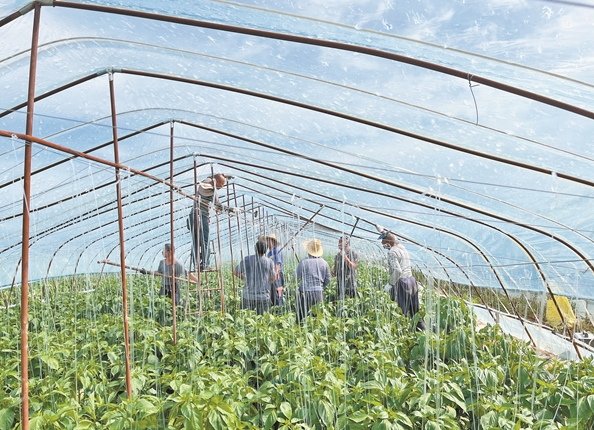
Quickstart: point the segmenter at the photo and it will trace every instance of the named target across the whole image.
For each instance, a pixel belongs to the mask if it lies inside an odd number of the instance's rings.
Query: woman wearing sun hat
[[[298,323],[306,316],[313,305],[323,301],[323,289],[330,283],[330,271],[328,263],[320,257],[323,255],[323,249],[319,239],[314,239],[305,242],[303,245],[308,254],[308,257],[300,261],[296,269],[295,274],[296,278],[300,280],[300,285],[297,293],[296,302],[296,321]]]

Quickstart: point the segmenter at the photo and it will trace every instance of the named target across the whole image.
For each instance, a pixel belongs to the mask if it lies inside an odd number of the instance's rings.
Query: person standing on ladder
[[[209,238],[209,215],[210,205],[213,204],[216,210],[222,211],[226,209],[220,203],[216,191],[221,188],[226,184],[226,177],[222,174],[215,174],[215,175],[199,183],[198,188],[197,200],[193,206],[187,219],[187,227],[190,231],[192,239],[192,256],[195,264],[201,272],[211,270],[209,266],[210,255]],[[200,256],[198,259],[198,249]]]
[[[388,283],[390,286],[389,293],[392,300],[397,302],[398,306],[402,309],[403,314],[408,317],[412,317],[420,310],[417,281],[412,274],[409,254],[404,245],[399,242],[391,231],[377,224],[376,228],[381,233],[378,239],[380,239],[383,247],[388,250],[387,258],[390,277]],[[419,319],[417,326],[417,330],[425,330],[426,326],[423,320]]]

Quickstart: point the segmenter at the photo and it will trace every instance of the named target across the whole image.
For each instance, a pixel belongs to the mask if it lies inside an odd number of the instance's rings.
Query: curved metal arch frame
[[[343,167],[335,165],[333,163],[316,160],[311,157],[305,157],[299,154],[263,143],[244,138],[207,127],[201,126],[183,121],[178,121],[181,123],[225,135],[252,143],[296,156],[300,156],[311,161],[317,162],[330,167],[336,168],[353,173],[352,169],[347,169]],[[511,220],[502,217],[498,217],[494,214],[466,205],[440,197],[439,200],[458,206],[465,207],[466,209],[509,222]],[[591,264],[586,257],[579,252],[575,247],[569,246],[567,242],[553,235],[549,235],[561,242],[565,246],[569,248],[574,252],[579,255],[594,273],[594,265]],[[576,182],[593,186],[594,184],[569,175]],[[527,167],[531,170],[539,171],[542,173],[552,174],[554,172],[539,168],[533,168]],[[168,75],[148,74],[145,72],[137,72],[144,76],[161,77],[161,78]],[[531,229],[540,233],[543,233],[539,230],[523,224],[511,221],[511,222],[523,227]],[[419,193],[420,192],[409,187],[405,187],[401,185],[397,185],[399,188],[406,189],[413,192]],[[241,92],[243,91],[230,87],[223,86],[230,91],[237,91]],[[188,81],[184,78],[168,77],[174,80]],[[565,174],[557,174],[557,176],[567,179]],[[433,198],[437,198],[437,196],[425,193],[425,195]],[[394,186],[393,180],[385,182],[386,183]],[[515,165],[514,163],[506,159],[505,163]],[[268,98],[261,94],[251,94],[253,95]],[[365,176],[365,174],[356,171],[356,174]],[[369,175],[372,179],[376,180],[379,178]],[[201,82],[203,81],[189,80],[197,84],[197,82]],[[336,113],[330,112],[325,112],[332,115],[336,115]],[[301,106],[310,109],[313,107],[309,106]],[[117,70],[123,72],[127,72],[124,70]]]
[[[155,177],[145,174],[142,176],[147,176],[154,180],[155,180]],[[93,157],[91,158],[96,160],[94,161],[99,161],[101,160],[95,157]],[[212,156],[208,156],[211,158],[218,158],[220,157]],[[76,153],[76,151],[68,150],[72,153]],[[112,164],[114,163],[106,162],[106,164]],[[540,272],[542,277],[542,273],[539,269],[539,274]],[[49,144],[49,142],[45,142],[43,141],[41,142],[47,143]],[[246,164],[244,163],[239,163],[242,164]],[[140,173],[138,172],[133,172],[136,173]],[[182,192],[182,194],[186,194],[184,193]],[[232,167],[233,169],[233,166],[229,166]],[[40,142],[38,142],[38,143],[42,143]],[[53,146],[52,145],[48,145],[51,146]],[[80,153],[77,154],[80,155]],[[250,173],[252,172],[247,172]],[[285,173],[287,172],[282,172]],[[1,135],[1,131],[0,133]]]
[[[594,119],[594,112],[563,102],[490,79],[466,72],[426,61],[386,51],[318,38],[307,37],[251,28],[180,17],[100,5],[86,4],[57,0],[47,0],[38,3],[44,6],[61,7],[121,15],[185,25],[270,39],[280,40],[309,45],[318,46],[359,53],[404,63],[463,79],[466,81],[473,82],[553,106],[583,116]],[[25,13],[29,11],[27,5],[22,9]]]

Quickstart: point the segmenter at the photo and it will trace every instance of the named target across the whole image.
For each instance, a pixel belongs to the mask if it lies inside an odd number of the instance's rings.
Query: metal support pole
[[[293,239],[307,226],[313,219],[324,207],[325,206],[321,206],[304,224],[300,228],[293,236],[293,237],[288,240],[276,253],[280,253],[292,240]]]
[[[126,379],[127,397],[131,397],[130,349],[129,342],[128,314],[126,276],[125,261],[124,236],[122,198],[120,175],[120,170],[118,166],[115,169],[118,216],[120,255],[122,285],[123,319],[124,328],[125,356]],[[116,113],[114,85],[113,82],[113,74],[109,72],[109,85],[111,106],[112,128],[114,147],[114,162],[119,165],[119,154]]]
[[[232,217],[228,216],[229,239],[230,254],[231,260],[231,270],[233,271],[235,264],[233,250],[233,244],[232,227],[231,218]],[[233,285],[233,292],[235,298],[237,296],[237,292],[235,276],[231,276]],[[228,181],[226,185],[227,201],[228,206],[230,202],[229,184]]]
[[[201,250],[200,246],[201,238],[200,230],[202,221],[199,210],[201,201],[198,191],[198,183],[197,172],[196,157],[194,157],[194,194],[198,202],[193,202],[195,214],[194,236],[192,239],[197,241],[196,245],[197,249],[195,263],[197,271],[197,285],[199,305],[199,316],[203,315],[202,311],[203,301],[201,283],[201,275],[200,266]]]
[[[29,429],[28,365],[28,290],[30,217],[31,191],[32,149],[32,143],[28,141],[25,143],[24,166],[23,201],[22,245],[21,299],[20,332],[21,366],[21,395],[22,399],[21,428],[25,430]],[[40,3],[35,3],[35,12],[33,25],[31,49],[26,126],[26,134],[30,136],[33,132],[34,103],[39,31],[40,23]]]
[[[222,254],[220,224],[219,211],[215,203],[215,216],[217,232],[217,241],[219,258],[218,271],[218,281],[220,290],[221,304],[221,312],[225,314],[224,284],[223,286],[223,258]],[[217,198],[217,191],[216,182],[214,176],[214,168],[211,162],[211,173],[213,184],[213,191],[214,193],[213,202],[216,202]]]
[[[174,230],[174,203],[173,188],[170,188],[170,234],[171,256],[172,260],[171,269],[171,288],[172,300],[173,344],[177,345],[176,314],[176,309],[178,304],[176,299],[175,262]],[[170,121],[170,126],[170,182],[174,183],[174,122]]]
[[[359,221],[359,217],[356,217],[356,221],[349,236],[352,237]]]
[[[245,230],[246,237],[247,253],[249,256],[249,250],[251,249],[250,244],[249,238],[248,229],[247,215],[244,214]],[[245,195],[242,195],[242,201],[244,210],[246,207],[245,199]],[[253,226],[252,224],[252,228],[253,230]]]

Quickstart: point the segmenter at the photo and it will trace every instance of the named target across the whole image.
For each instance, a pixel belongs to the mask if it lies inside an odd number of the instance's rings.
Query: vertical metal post
[[[219,215],[219,211],[215,203],[215,214],[217,233],[217,240],[219,257],[218,274],[218,280],[220,292],[221,302],[221,309],[222,313],[225,313],[224,287],[223,282],[223,260],[221,242],[221,237]],[[211,162],[211,173],[213,184],[213,193],[214,191],[213,202],[217,202],[217,191],[216,182],[214,176],[214,168]]]
[[[243,249],[241,238],[240,223],[240,219],[239,214],[236,219],[237,219],[237,223],[238,233],[240,248],[240,256],[242,262],[244,258]],[[237,199],[237,195],[236,191],[235,184],[233,184],[233,192],[235,205],[236,207],[238,206]],[[243,211],[244,210],[240,211],[243,212]]]
[[[128,319],[127,292],[125,260],[124,235],[122,201],[122,197],[120,177],[120,171],[118,167],[115,168],[116,182],[116,186],[118,213],[119,240],[122,287],[123,315],[125,350],[126,384],[128,399],[131,395],[130,354]],[[117,127],[115,100],[115,95],[113,79],[113,73],[109,72],[109,83],[111,107],[112,124],[112,128],[114,147],[114,162],[119,165],[119,151]]]
[[[255,214],[254,199],[252,195],[251,200],[252,220],[252,229],[254,232],[255,220],[256,215]],[[258,214],[259,216],[259,212],[258,210]],[[261,219],[260,217],[259,222]]]
[[[231,270],[233,271],[235,265],[234,262],[233,246],[232,233],[232,229],[231,216],[228,216],[229,239],[230,252],[231,262]],[[233,285],[233,292],[235,298],[237,296],[237,292],[235,276],[231,276]],[[229,184],[228,181],[226,185],[227,199],[227,203],[229,206],[230,201]]]
[[[251,249],[250,244],[248,230],[247,215],[244,216],[245,227],[246,226],[245,230],[246,236],[247,252],[249,255],[249,250]],[[245,209],[246,207],[245,199],[245,195],[242,195],[243,208]],[[252,224],[252,228],[253,230],[253,226]]]
[[[28,368],[28,290],[29,250],[30,218],[31,188],[32,154],[31,142],[25,142],[24,166],[23,201],[22,246],[21,297],[20,334],[21,364],[21,394],[22,400],[21,429],[29,430]],[[27,107],[26,130],[26,135],[33,135],[33,124],[35,89],[40,17],[40,3],[35,3],[35,10],[32,35]]]
[[[171,255],[172,260],[171,277],[172,310],[173,330],[173,343],[175,346],[177,342],[176,319],[176,309],[178,304],[176,300],[175,261],[174,230],[174,201],[173,188],[170,186],[170,233]],[[174,181],[174,123],[172,120],[170,123],[170,181],[173,185]]]
[[[195,265],[197,270],[197,285],[199,305],[199,316],[203,315],[202,309],[203,303],[200,265],[201,251],[200,246],[201,240],[200,229],[201,225],[200,208],[201,200],[198,191],[198,184],[197,171],[196,158],[195,156],[193,161],[194,165],[194,193],[197,201],[193,202],[195,213],[194,220],[195,218],[194,235],[193,240],[197,240],[197,248]]]

